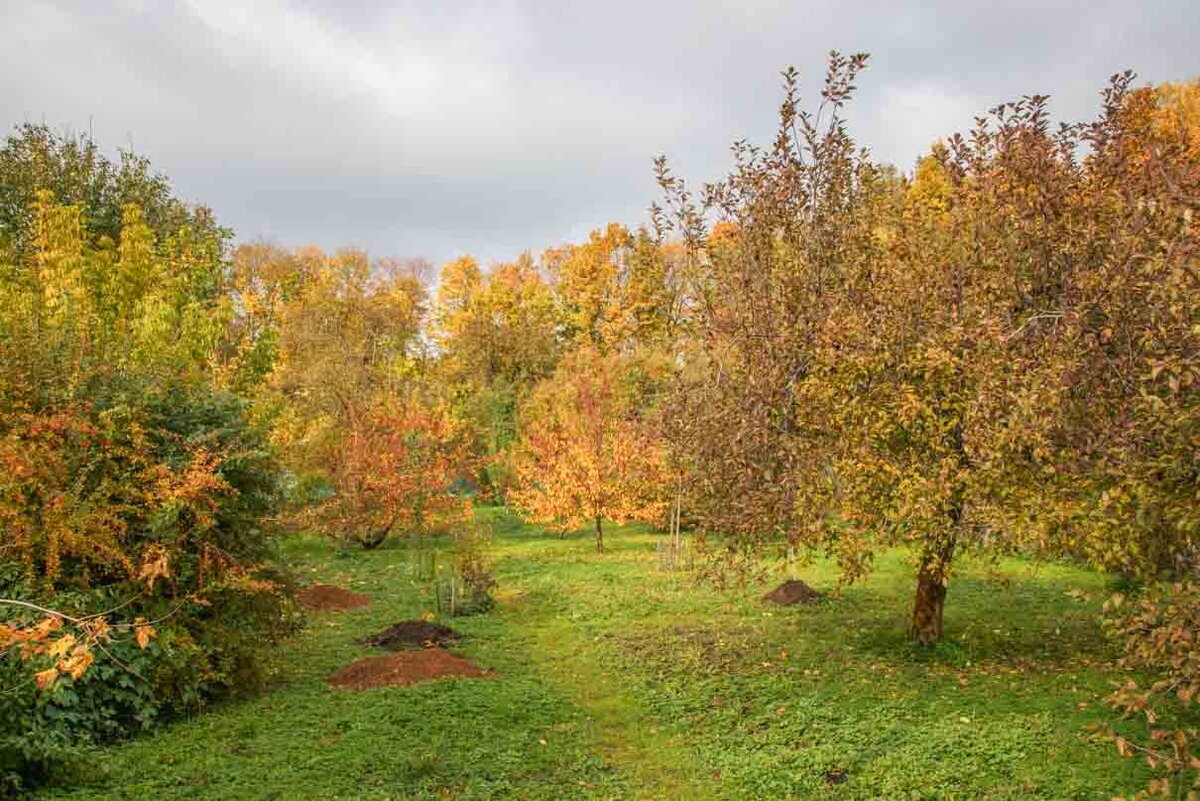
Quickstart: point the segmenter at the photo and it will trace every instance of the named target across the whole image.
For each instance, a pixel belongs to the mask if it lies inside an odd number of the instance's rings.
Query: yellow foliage
[[[554,377],[540,386],[529,408],[524,439],[518,450],[518,485],[512,500],[533,519],[564,532],[594,523],[598,551],[603,549],[603,521],[656,520],[665,516],[665,468],[662,448],[654,432],[640,419],[629,392],[620,386],[626,364],[618,355],[606,356],[587,346],[567,357]]]

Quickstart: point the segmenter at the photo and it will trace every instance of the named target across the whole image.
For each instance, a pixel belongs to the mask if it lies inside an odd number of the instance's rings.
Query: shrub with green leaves
[[[203,211],[189,209],[171,197],[165,179],[149,174],[147,164],[129,156],[118,166],[106,163],[92,145],[26,128],[0,148],[0,689],[0,788],[22,789],[61,775],[82,747],[138,732],[208,702],[260,688],[267,674],[269,647],[292,623],[289,579],[272,565],[272,544],[265,524],[278,503],[278,470],[263,427],[254,421],[249,401],[231,390],[248,386],[238,358],[249,350],[231,327],[234,303],[228,279],[227,236]]]

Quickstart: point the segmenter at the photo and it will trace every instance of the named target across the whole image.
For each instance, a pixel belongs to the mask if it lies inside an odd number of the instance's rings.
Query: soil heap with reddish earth
[[[406,620],[392,625],[376,634],[362,639],[359,643],[394,651],[416,648],[445,647],[462,637],[460,633],[446,626],[422,620]]]
[[[321,584],[314,584],[299,590],[296,594],[296,599],[304,608],[315,611],[340,611],[368,606],[371,602],[369,597],[337,586]]]
[[[790,580],[783,583],[770,592],[764,595],[763,599],[780,605],[809,604],[819,601],[823,597],[822,593],[818,592],[801,580]]]
[[[390,686],[404,686],[445,676],[457,676],[475,678],[491,676],[491,672],[464,658],[456,656],[440,648],[429,648],[416,651],[401,651],[390,655],[365,658],[352,663],[325,679],[331,686],[346,689],[359,690]]]

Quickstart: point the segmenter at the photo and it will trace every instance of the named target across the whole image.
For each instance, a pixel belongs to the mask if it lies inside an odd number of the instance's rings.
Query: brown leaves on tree
[[[735,145],[735,168],[697,201],[660,161],[659,176],[668,202],[656,219],[671,222],[691,248],[698,292],[696,331],[665,426],[674,454],[689,469],[690,507],[703,528],[724,534],[731,555],[777,542],[832,552],[848,581],[865,572],[877,548],[907,543],[915,554],[918,583],[911,630],[921,643],[937,641],[955,555],[966,548],[1081,557],[1100,567],[1148,579],[1195,576],[1200,530],[1196,485],[1200,447],[1200,284],[1195,267],[1200,250],[1198,129],[1200,84],[1136,89],[1131,74],[1114,75],[1095,121],[1052,127],[1046,97],[1033,95],[992,109],[969,134],[952,136],[920,161],[912,177],[873,163],[855,148],[840,115],[864,60],[834,55],[817,114],[800,109],[795,71],[788,71],[778,137],[770,148]],[[1120,632],[1134,650],[1125,659],[1160,673],[1177,702],[1186,706],[1195,695],[1186,665],[1169,654],[1196,654],[1182,589],[1179,604],[1158,608],[1160,626],[1143,619]],[[1151,747],[1122,740],[1122,750],[1146,755],[1159,768],[1190,770],[1193,733],[1160,726],[1149,731]],[[1114,702],[1154,717],[1153,693],[1134,686]],[[1182,778],[1155,785],[1180,789]]]
[[[1199,236],[1193,207],[1200,185],[1188,90],[1134,90],[1128,75],[1114,77],[1098,120],[1052,129],[1045,96],[1033,96],[993,109],[968,136],[953,136],[920,162],[911,178],[873,163],[854,146],[841,115],[865,60],[833,56],[817,114],[801,109],[795,72],[787,73],[779,133],[771,148],[735,145],[735,168],[697,202],[661,162],[658,170],[676,228],[690,246],[699,290],[695,333],[665,427],[676,459],[689,468],[689,505],[703,528],[726,535],[729,552],[776,543],[831,551],[849,581],[865,571],[876,548],[903,542],[913,548],[919,576],[912,631],[922,643],[937,640],[954,555],[965,547],[1075,554],[1103,567],[1143,574],[1178,570],[1199,545],[1194,480],[1200,441],[1200,285],[1193,268]],[[706,214],[724,218],[721,227],[700,225]]]
[[[1190,581],[1161,584],[1131,602],[1119,594],[1106,605],[1107,625],[1111,633],[1125,644],[1120,664],[1131,670],[1157,677],[1146,683],[1131,678],[1107,699],[1110,706],[1128,715],[1143,719],[1145,736],[1141,743],[1107,730],[1121,756],[1143,758],[1160,776],[1142,797],[1182,797],[1183,792],[1200,793],[1200,730],[1194,724],[1193,706],[1200,701],[1200,583]]]

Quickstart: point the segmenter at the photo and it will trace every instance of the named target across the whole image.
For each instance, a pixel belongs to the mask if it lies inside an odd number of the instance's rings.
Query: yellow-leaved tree
[[[517,453],[518,487],[512,499],[535,522],[547,524],[562,532],[579,529],[590,523],[594,525],[597,552],[603,552],[603,521],[623,522],[661,518],[664,513],[664,465],[661,446],[654,430],[638,413],[636,384],[628,360],[585,347],[566,356],[553,377],[538,387],[526,408],[524,436]]]

